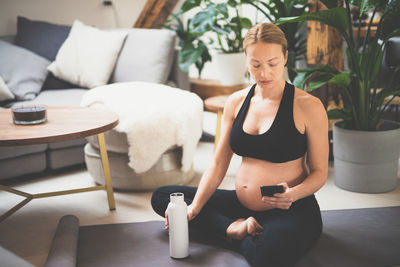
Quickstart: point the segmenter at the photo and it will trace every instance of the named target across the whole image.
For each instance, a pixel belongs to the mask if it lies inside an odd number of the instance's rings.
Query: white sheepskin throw
[[[182,171],[188,171],[191,167],[195,150],[202,133],[203,109],[203,102],[196,94],[183,90],[160,84],[145,82],[125,82],[107,85],[94,88],[85,93],[81,102],[82,106],[101,105],[119,115],[119,123],[115,130],[121,132],[126,133],[129,146],[129,165],[135,172],[140,173],[147,171],[155,164],[163,153],[175,145],[182,146],[183,153],[182,158]]]

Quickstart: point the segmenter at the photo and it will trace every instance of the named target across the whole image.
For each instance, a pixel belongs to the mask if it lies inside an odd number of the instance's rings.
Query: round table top
[[[204,101],[205,109],[206,111],[217,112],[222,112],[224,108],[226,102],[229,96],[230,95],[217,95],[219,96],[215,96],[207,98]]]
[[[86,107],[57,107],[47,106],[47,122],[35,125],[17,125],[13,123],[13,118],[11,109],[4,109],[0,110],[0,146],[26,145],[65,141],[69,140],[82,138],[104,132],[113,128],[118,125],[118,116],[113,112],[98,108]]]

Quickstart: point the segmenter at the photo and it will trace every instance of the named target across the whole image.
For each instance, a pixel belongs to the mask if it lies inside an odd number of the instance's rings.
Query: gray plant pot
[[[397,177],[399,153],[400,153],[400,124],[392,121],[385,121],[381,131],[364,131],[348,130],[341,127],[342,122],[336,122],[333,126],[333,146],[335,182],[337,186],[346,190],[363,193],[379,193],[391,191],[396,188],[398,179]]]

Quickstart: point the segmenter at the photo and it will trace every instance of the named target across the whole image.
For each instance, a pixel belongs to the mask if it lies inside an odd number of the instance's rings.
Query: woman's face
[[[283,79],[284,71],[285,66],[287,58],[287,51],[285,56],[283,53],[281,44],[258,42],[250,45],[246,48],[247,62],[250,73],[253,79],[261,88],[266,89],[275,87]]]

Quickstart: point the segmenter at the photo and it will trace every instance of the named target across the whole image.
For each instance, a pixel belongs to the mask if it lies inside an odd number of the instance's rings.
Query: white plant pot
[[[231,53],[227,54],[223,53],[219,53],[214,56],[218,69],[219,75],[219,79],[222,85],[229,86],[241,84],[245,83],[246,63],[246,57],[243,51],[242,53]]]

